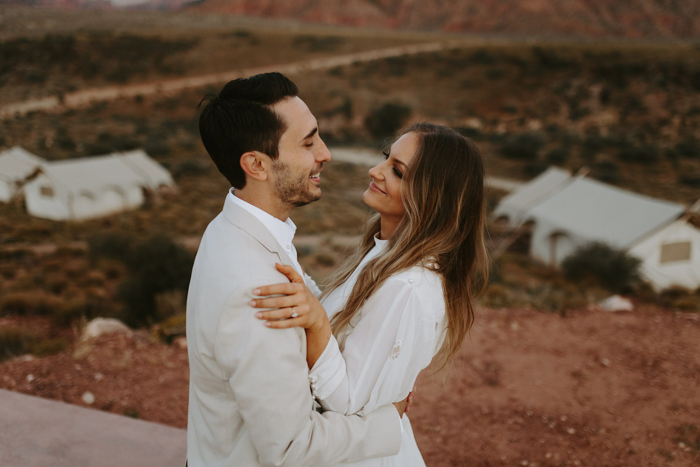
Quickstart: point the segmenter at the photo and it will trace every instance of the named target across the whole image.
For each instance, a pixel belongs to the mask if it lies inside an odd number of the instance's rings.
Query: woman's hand
[[[277,270],[285,275],[291,282],[266,286],[253,290],[253,294],[258,296],[283,295],[276,297],[270,297],[251,300],[248,304],[254,308],[269,308],[269,310],[256,313],[257,319],[266,320],[264,324],[269,327],[280,329],[295,327],[301,327],[313,331],[319,331],[329,322],[325,310],[319,301],[307,288],[302,277],[292,267],[276,263]]]

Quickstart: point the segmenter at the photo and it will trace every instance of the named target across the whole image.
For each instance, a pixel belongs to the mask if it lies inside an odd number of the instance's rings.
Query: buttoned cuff
[[[336,338],[332,335],[325,349],[313,367],[309,372],[309,380],[312,393],[315,398],[319,400],[324,400],[334,392],[339,386],[346,375],[346,363],[340,351]]]

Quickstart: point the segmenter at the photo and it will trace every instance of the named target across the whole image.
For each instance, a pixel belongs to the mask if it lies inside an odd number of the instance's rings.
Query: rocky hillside
[[[132,8],[168,11],[183,10],[195,12],[237,15],[363,27],[473,33],[478,34],[499,34],[603,38],[700,39],[700,2],[671,0],[628,0],[612,2],[608,0],[569,0],[565,2],[558,0],[438,0],[251,0],[0,0],[0,5],[96,9]]]
[[[283,2],[272,0],[205,0],[188,8],[196,11],[290,19],[353,26],[478,33],[599,37],[650,38],[700,38],[700,3],[691,1],[659,0],[629,0],[614,2],[606,0],[572,0],[564,2],[557,0],[449,0],[445,1],[387,0],[329,0],[322,2],[315,0],[292,0]]]

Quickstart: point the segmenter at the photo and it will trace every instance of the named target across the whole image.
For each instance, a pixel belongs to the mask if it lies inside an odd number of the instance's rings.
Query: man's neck
[[[234,190],[234,196],[262,210],[283,222],[284,222],[288,219],[291,208],[285,205],[272,195],[265,193],[257,193],[253,190],[248,189],[246,188]]]

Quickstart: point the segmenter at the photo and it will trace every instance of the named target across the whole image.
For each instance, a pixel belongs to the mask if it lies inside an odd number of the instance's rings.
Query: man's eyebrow
[[[302,140],[305,140],[310,138],[315,135],[318,131],[318,127],[315,127],[314,129],[310,131],[310,133],[305,136]]]

